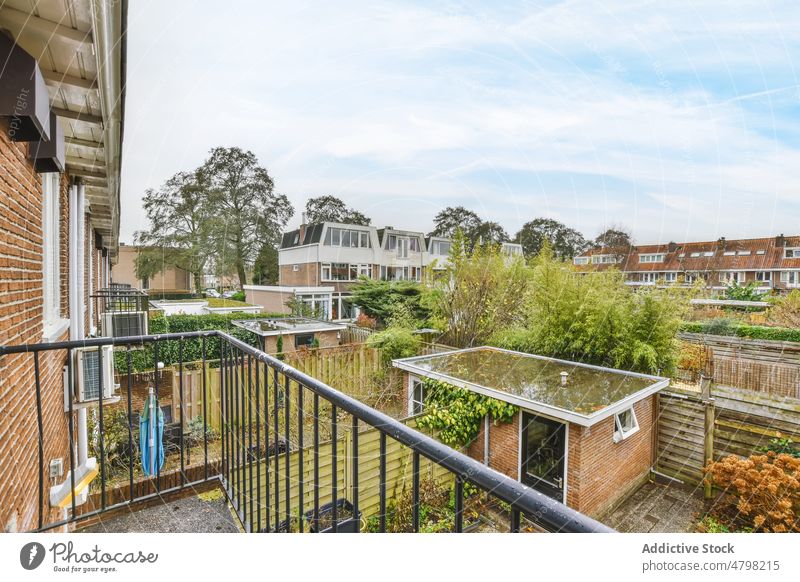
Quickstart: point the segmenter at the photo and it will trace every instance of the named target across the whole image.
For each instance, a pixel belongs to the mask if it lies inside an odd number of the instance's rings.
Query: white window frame
[[[784,258],[800,258],[800,247],[784,247]]]
[[[703,252],[703,254],[704,257],[713,257],[715,253],[713,252],[715,251],[707,251]]]
[[[697,258],[701,256],[701,253],[699,252],[692,252],[690,255],[691,258]]]
[[[642,263],[660,263],[665,261],[666,254],[662,253],[648,253],[644,254],[639,254],[639,261]]]
[[[745,250],[741,251],[737,251],[737,255],[740,256],[749,256],[751,255],[751,251],[749,250]]]
[[[592,264],[614,264],[620,261],[618,259],[615,255],[602,254],[597,255],[592,255]]]
[[[409,416],[414,416],[424,412],[424,389],[422,379],[416,376],[409,375],[408,386],[408,412]],[[417,400],[415,392],[417,387],[419,387],[419,400]]]
[[[616,413],[614,417],[615,428],[613,436],[613,439],[615,443],[621,442],[639,431],[640,429],[633,405]],[[630,428],[624,428],[621,416],[630,413],[632,422]]]
[[[576,265],[584,265],[589,264],[590,258],[591,257],[575,257],[572,262]]]
[[[782,283],[786,284],[787,287],[796,287],[800,286],[800,271],[783,271],[780,275],[780,279]]]
[[[677,280],[677,273],[675,272],[668,272],[664,274],[664,278],[665,282],[670,283],[675,283]]]
[[[738,284],[744,283],[746,276],[745,272],[732,271],[734,272],[721,272],[719,275],[719,282],[729,284],[734,282]]]
[[[295,272],[299,272],[300,268],[300,265],[298,264],[294,264],[292,269],[294,273]]]
[[[42,270],[43,278],[42,282],[43,304],[43,338],[47,341],[56,340],[69,327],[69,320],[62,317],[61,310],[61,276],[60,269],[61,265],[60,256],[61,239],[60,222],[60,183],[61,175],[57,173],[43,173],[41,177],[42,181],[43,204],[42,227]]]
[[[755,281],[762,283],[772,283],[772,273],[769,271],[757,271],[755,274]]]

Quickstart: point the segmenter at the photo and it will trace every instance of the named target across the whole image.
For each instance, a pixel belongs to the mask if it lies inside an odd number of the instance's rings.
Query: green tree
[[[256,258],[253,269],[253,282],[258,285],[277,285],[279,280],[279,276],[278,249],[272,244],[266,241],[262,246]]]
[[[400,305],[406,306],[408,312],[418,321],[427,319],[428,313],[421,303],[422,287],[418,283],[410,281],[387,281],[362,278],[352,287],[352,303],[358,306],[367,315],[378,320],[381,324],[386,325],[391,317],[397,313]]]
[[[477,240],[478,230],[482,223],[482,221],[476,213],[461,206],[456,207],[448,207],[439,212],[434,219],[434,228],[428,236],[435,236],[451,238],[455,236],[457,230],[461,230],[466,239],[472,243]]]
[[[563,259],[570,259],[579,254],[585,249],[587,244],[582,234],[558,221],[547,218],[537,218],[524,224],[515,237],[514,241],[522,245],[524,254],[528,256],[537,256],[546,242],[556,257]]]
[[[483,222],[475,229],[473,242],[479,242],[485,244],[498,244],[504,242],[508,242],[510,239],[506,231],[499,223],[490,221]]]
[[[444,330],[443,342],[456,347],[468,347],[483,344],[496,332],[522,322],[520,318],[524,304],[528,273],[524,261],[520,258],[509,261],[502,255],[495,244],[477,245],[471,254],[467,250],[468,243],[461,231],[457,230],[451,248],[448,265],[441,277],[428,277],[423,304],[430,309],[433,326]]]
[[[622,258],[630,252],[633,245],[632,235],[624,226],[613,226],[600,233],[593,242],[593,247],[606,249],[610,253]]]
[[[168,266],[178,267],[187,271],[193,276],[195,291],[202,289],[202,279],[205,267],[214,250],[211,240],[214,213],[209,202],[208,184],[201,172],[178,172],[167,180],[159,190],[148,189],[144,195],[143,205],[150,224],[150,229],[136,233],[135,242],[143,247],[137,255],[136,268],[137,277],[141,279],[150,278]]]
[[[235,147],[230,148],[218,147],[211,150],[209,157],[199,170],[209,185],[209,202],[214,211],[215,221],[214,236],[221,253],[230,258],[230,262],[234,265],[241,285],[247,284],[247,268],[252,265],[259,250],[267,243],[277,247],[283,228],[295,212],[286,196],[275,193],[273,181],[266,169],[259,164],[254,153]]]
[[[308,223],[332,222],[361,225],[366,226],[371,224],[371,220],[359,211],[347,207],[345,203],[340,199],[331,195],[324,195],[308,199],[306,203],[306,212]]]

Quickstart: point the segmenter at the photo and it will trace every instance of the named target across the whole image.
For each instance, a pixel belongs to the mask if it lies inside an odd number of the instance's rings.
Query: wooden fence
[[[800,399],[800,343],[749,339],[735,337],[685,333],[679,335],[680,340],[708,347],[711,355],[711,367],[715,383],[721,385],[779,396],[787,396]]]
[[[782,435],[800,443],[800,402],[793,398],[765,394],[713,384],[705,394],[673,390],[659,394],[656,470],[687,483],[700,484],[703,478],[703,469],[707,462],[728,455],[749,456],[768,444],[771,439]]]
[[[345,324],[348,326],[341,333],[341,344],[357,344],[366,342],[370,335],[374,334],[374,330],[357,326],[352,324]]]
[[[371,406],[380,406],[391,400],[392,394],[400,394],[400,374],[383,361],[380,350],[358,344],[353,345],[297,351],[285,355],[284,361],[293,367],[349,395],[359,399]],[[188,420],[203,415],[203,369],[183,371],[183,388],[184,418]],[[205,371],[206,401],[208,424],[215,430],[221,429],[220,378],[219,369],[207,367]],[[180,375],[176,366],[172,375],[172,419],[178,419],[180,412]]]
[[[255,513],[258,499],[256,484],[260,474],[261,486],[260,498],[263,504],[267,499],[266,488],[266,472],[269,465],[270,477],[270,525],[274,528],[276,508],[279,513],[281,523],[291,518],[293,527],[300,513],[300,492],[302,486],[303,496],[302,514],[309,512],[314,509],[314,447],[304,447],[302,473],[297,449],[289,453],[290,474],[289,483],[290,508],[286,507],[285,455],[244,466],[242,494],[247,498],[248,518],[251,498]],[[358,479],[359,507],[363,520],[378,514],[380,507],[379,487],[380,463],[380,432],[376,429],[359,430],[358,443]],[[411,489],[413,452],[391,438],[386,439],[386,490],[387,504]],[[337,441],[337,468],[335,478],[338,498],[352,501],[354,482],[353,442],[352,433],[349,429]],[[319,478],[317,483],[320,507],[331,502],[334,478],[332,470],[332,442],[320,443],[319,452]],[[448,470],[422,457],[420,461],[420,481],[431,480],[441,486],[451,486],[454,477]],[[258,515],[254,513],[253,523],[261,523],[263,528],[266,524],[266,504]],[[274,497],[276,477],[278,481],[278,498]],[[415,427],[415,419],[408,419],[406,424]],[[250,486],[250,471],[254,487]]]

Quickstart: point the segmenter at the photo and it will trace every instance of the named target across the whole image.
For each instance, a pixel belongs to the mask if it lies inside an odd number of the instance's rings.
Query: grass
[[[231,299],[221,298],[207,298],[204,300],[208,302],[208,307],[216,308],[219,307],[251,307],[254,305],[244,302]]]

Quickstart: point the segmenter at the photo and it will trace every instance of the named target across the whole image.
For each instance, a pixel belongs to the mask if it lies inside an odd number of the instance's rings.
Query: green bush
[[[155,335],[201,331],[223,331],[255,347],[259,345],[258,336],[252,332],[233,326],[232,322],[236,320],[275,317],[277,314],[253,313],[207,314],[201,315],[175,315],[167,317],[160,313],[151,313],[149,320],[149,334]],[[154,369],[156,361],[161,362],[168,366],[181,362],[181,343],[182,345],[182,361],[185,363],[203,360],[203,341],[200,337],[182,341],[174,340],[159,341],[157,345],[158,353],[156,360],[155,353],[155,346],[152,342],[143,347],[133,347],[129,354],[123,349],[115,352],[115,367],[118,373],[127,373],[128,369],[127,361],[130,354],[132,372],[138,372]],[[218,337],[205,338],[205,354],[207,360],[218,360],[220,355],[220,343]]]
[[[237,291],[229,298],[236,301],[246,302],[246,297],[244,291]]]
[[[417,355],[421,344],[421,338],[417,335],[413,334],[410,329],[398,327],[391,327],[389,329],[370,335],[367,341],[368,346],[374,348],[378,348],[382,350],[382,358],[387,362],[393,359],[411,357]]]
[[[430,312],[421,303],[422,287],[418,283],[410,281],[393,281],[375,280],[362,277],[352,290],[352,303],[360,307],[362,312],[384,324],[398,311],[398,305],[405,305],[416,320],[426,320]]]
[[[744,324],[735,325],[730,323],[722,325],[715,323],[716,320],[705,322],[683,322],[680,328],[680,332],[713,335],[726,335],[752,339],[795,342],[800,342],[800,329],[796,329],[750,325]]]

